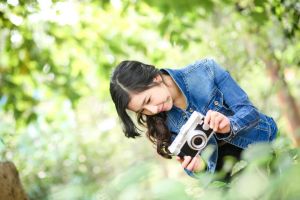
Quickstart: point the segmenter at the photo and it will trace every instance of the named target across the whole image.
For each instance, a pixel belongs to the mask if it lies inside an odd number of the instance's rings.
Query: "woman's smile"
[[[158,110],[158,113],[162,112],[163,110],[164,112],[164,104],[163,102]]]
[[[158,112],[163,112],[169,110],[168,108],[168,106],[169,108],[168,103],[172,103],[170,102],[171,98],[172,97],[168,96],[165,101],[160,105],[162,106],[159,106]]]

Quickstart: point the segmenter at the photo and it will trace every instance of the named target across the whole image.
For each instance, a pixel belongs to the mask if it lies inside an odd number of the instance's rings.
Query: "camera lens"
[[[198,149],[198,150],[202,149],[205,145],[206,144],[205,135],[199,134],[195,135],[194,135],[191,139],[190,143],[193,149]]]
[[[203,140],[201,137],[198,137],[193,140],[194,145],[196,145],[197,146],[202,144]]]
[[[206,145],[207,141],[207,138],[204,132],[198,130],[194,130],[193,132],[192,130],[188,136],[187,141],[190,147],[191,148],[195,150],[199,150],[203,149]]]

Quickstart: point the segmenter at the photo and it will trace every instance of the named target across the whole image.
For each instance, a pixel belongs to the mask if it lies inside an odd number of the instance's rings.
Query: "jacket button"
[[[218,101],[214,101],[214,105],[218,106],[219,104],[219,102]]]
[[[235,130],[236,132],[237,128],[236,126],[235,126],[233,126],[233,130]]]
[[[189,112],[193,113],[191,112],[195,111],[191,108],[189,110]]]

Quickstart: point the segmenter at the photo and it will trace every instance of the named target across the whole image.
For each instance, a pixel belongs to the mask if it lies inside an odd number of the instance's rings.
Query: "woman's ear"
[[[153,80],[153,82],[159,83],[162,82],[162,78],[161,75],[157,75]]]

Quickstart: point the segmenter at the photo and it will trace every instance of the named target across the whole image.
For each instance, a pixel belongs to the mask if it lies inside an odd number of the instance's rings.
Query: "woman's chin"
[[[169,104],[165,104],[164,111],[167,112],[171,110],[173,105],[171,103]]]

